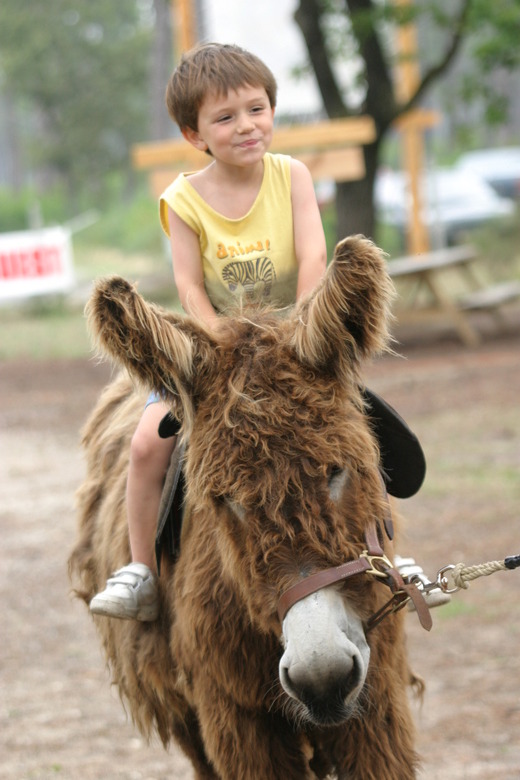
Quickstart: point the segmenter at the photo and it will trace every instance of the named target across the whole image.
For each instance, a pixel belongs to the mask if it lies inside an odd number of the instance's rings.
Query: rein
[[[432,626],[432,619],[424,597],[414,583],[406,583],[385,554],[378,535],[376,521],[372,521],[365,530],[366,549],[357,558],[334,567],[319,571],[306,577],[283,592],[278,603],[278,614],[281,624],[289,609],[297,602],[323,588],[361,574],[373,577],[390,588],[392,596],[381,608],[368,619],[365,631],[369,631],[379,624],[385,617],[403,608],[411,598],[422,627],[429,631]],[[391,518],[389,514],[383,523],[390,539],[393,535]]]

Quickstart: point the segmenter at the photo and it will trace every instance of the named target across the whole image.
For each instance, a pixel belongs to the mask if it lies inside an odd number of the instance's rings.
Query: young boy
[[[286,156],[267,154],[272,139],[277,86],[271,71],[257,57],[235,46],[207,43],[185,54],[169,81],[166,96],[168,109],[188,143],[212,156],[203,171],[179,176],[160,198],[161,225],[170,237],[174,277],[184,311],[218,329],[218,315],[239,300],[268,302],[284,308],[314,288],[326,269],[326,242],[310,174],[303,164]],[[108,581],[106,590],[91,599],[91,612],[123,618],[154,620],[158,615],[154,552],[155,533],[163,480],[176,440],[158,437],[158,424],[169,409],[160,399],[150,398],[132,440],[127,488],[127,510],[132,563],[118,572]]]
[[[179,126],[186,141],[211,156],[208,166],[198,172],[180,175],[160,197],[160,222],[170,238],[174,277],[183,308],[189,314],[199,318],[212,328],[218,328],[218,315],[240,300],[269,302],[281,308],[292,304],[315,287],[326,268],[326,243],[310,172],[302,163],[284,155],[272,155],[268,151],[272,139],[277,87],[272,73],[260,59],[235,45],[205,44],[186,53],[172,75],[165,95],[169,113]],[[164,477],[176,439],[159,439],[158,426],[168,409],[159,397],[150,397],[132,440],[127,488],[127,510],[132,562],[114,574],[103,592],[91,599],[90,610],[97,614],[141,620],[155,620],[158,612],[154,551],[155,532]]]

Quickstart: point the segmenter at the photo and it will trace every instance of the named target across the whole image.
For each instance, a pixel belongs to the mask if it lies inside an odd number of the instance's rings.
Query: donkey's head
[[[198,523],[218,530],[218,545],[226,577],[234,583],[251,622],[261,633],[281,632],[276,608],[282,591],[308,574],[358,556],[364,546],[363,533],[367,523],[384,515],[386,509],[379,472],[379,454],[366,417],[359,388],[361,361],[386,347],[388,310],[392,290],[381,254],[372,243],[361,237],[350,237],[339,244],[325,278],[315,293],[284,318],[272,312],[254,309],[224,320],[215,336],[192,320],[165,312],[144,302],[124,279],[113,278],[100,282],[88,306],[89,320],[103,352],[107,352],[149,388],[162,393],[190,440],[186,470],[188,502]],[[357,577],[342,589],[335,586],[306,597],[289,609],[282,626],[285,651],[280,663],[280,680],[288,696],[299,703],[302,715],[318,723],[338,722],[347,716],[365,680],[369,655],[362,622],[373,610],[376,597],[368,578]]]

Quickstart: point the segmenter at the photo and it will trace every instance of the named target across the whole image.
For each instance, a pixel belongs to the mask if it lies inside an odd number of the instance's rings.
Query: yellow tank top
[[[241,219],[228,219],[207,204],[189,182],[189,174],[180,174],[160,197],[160,216],[162,228],[169,236],[168,205],[199,237],[205,287],[209,298],[216,311],[222,311],[241,302],[266,302],[281,308],[295,303],[298,267],[295,255],[291,195],[290,156],[267,154],[264,158],[264,176],[258,195],[249,212]]]

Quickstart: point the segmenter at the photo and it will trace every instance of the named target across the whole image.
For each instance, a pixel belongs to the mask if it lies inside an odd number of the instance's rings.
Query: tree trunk
[[[164,98],[166,87],[172,68],[172,32],[170,20],[170,7],[169,0],[154,0],[155,23],[154,27],[153,44],[151,55],[150,82],[150,100],[151,106],[149,134],[151,140],[162,140],[172,135],[173,126],[167,111]]]
[[[328,55],[326,42],[321,25],[322,6],[314,0],[300,0],[299,4],[294,16],[304,38],[311,63],[316,77],[327,115],[331,118],[349,115],[349,111],[344,101]],[[365,161],[366,177],[359,181],[338,183],[336,190],[337,236],[338,240],[354,233],[362,233],[368,237],[373,237],[375,219],[373,201],[373,191],[379,145],[379,138],[373,144],[363,148]]]
[[[377,167],[380,138],[371,144],[364,147],[364,154],[366,173],[364,179],[348,182],[338,183],[336,191],[337,240],[356,233],[361,233],[369,238],[373,238],[375,225],[374,192],[374,184]]]
[[[299,5],[294,14],[294,18],[304,38],[310,62],[312,66],[327,115],[332,118],[347,115],[347,108],[344,103],[329,57],[325,37],[321,25],[322,10],[315,0],[300,0]]]

